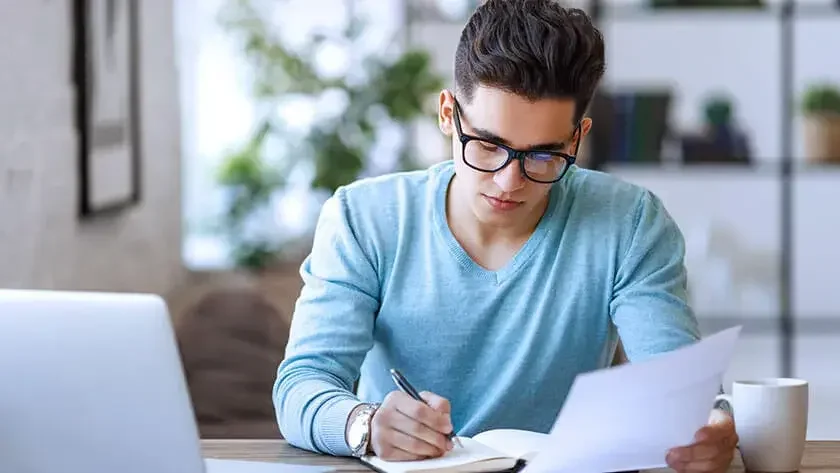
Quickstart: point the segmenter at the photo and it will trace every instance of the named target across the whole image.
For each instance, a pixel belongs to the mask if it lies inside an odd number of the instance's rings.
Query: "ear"
[[[584,137],[588,135],[591,130],[592,124],[592,118],[586,117],[581,120],[579,129],[580,131],[577,137],[577,142],[573,148],[579,149],[582,141],[583,141]]]
[[[581,129],[580,138],[581,139],[583,139],[583,137],[587,136],[591,129],[592,125],[592,119],[588,117],[586,117],[581,120],[580,131]]]
[[[455,128],[454,121],[454,97],[450,90],[444,90],[440,92],[439,101],[439,109],[438,117],[440,130],[447,136],[451,136],[454,132]]]

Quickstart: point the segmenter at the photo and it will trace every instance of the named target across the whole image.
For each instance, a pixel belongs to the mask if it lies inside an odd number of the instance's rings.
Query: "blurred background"
[[[364,176],[425,167],[451,157],[435,120],[437,93],[452,82],[453,57],[460,31],[476,0],[49,0],[0,3],[0,104],[0,283],[1,287],[153,292],[164,296],[170,304],[202,433],[206,437],[278,437],[269,395],[277,363],[281,360],[299,287],[298,265],[306,254],[321,203],[339,186]],[[797,376],[812,382],[809,439],[840,439],[840,371],[831,361],[840,359],[840,300],[836,296],[840,250],[840,57],[840,1],[831,0],[582,0],[565,2],[589,10],[606,36],[608,73],[590,111],[595,126],[581,153],[579,165],[608,172],[649,188],[662,198],[685,234],[691,299],[705,334],[741,323],[745,329],[727,380],[767,376]]]

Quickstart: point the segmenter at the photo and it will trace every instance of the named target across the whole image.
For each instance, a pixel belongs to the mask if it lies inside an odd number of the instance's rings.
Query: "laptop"
[[[162,299],[155,295],[48,291],[0,290],[0,472],[33,473],[203,473],[208,469],[202,456],[199,434],[167,307]],[[212,467],[211,471],[238,471],[234,469]]]

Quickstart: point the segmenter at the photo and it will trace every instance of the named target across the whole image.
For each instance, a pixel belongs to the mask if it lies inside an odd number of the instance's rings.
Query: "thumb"
[[[708,425],[717,425],[722,424],[733,423],[733,420],[729,414],[722,410],[718,409],[713,409],[710,414],[708,421]]]
[[[426,391],[420,393],[420,396],[434,409],[439,412],[446,414],[450,414],[451,410],[450,402],[446,399],[436,394]]]

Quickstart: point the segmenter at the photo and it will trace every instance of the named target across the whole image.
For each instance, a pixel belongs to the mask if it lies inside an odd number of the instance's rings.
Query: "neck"
[[[471,241],[484,246],[506,245],[514,243],[518,244],[530,237],[535,230],[548,205],[548,196],[522,220],[513,224],[504,226],[488,224],[479,221],[468,203],[473,202],[474,196],[460,196],[457,175],[451,181],[446,200],[446,212],[449,217],[449,224],[455,234],[467,237]]]

